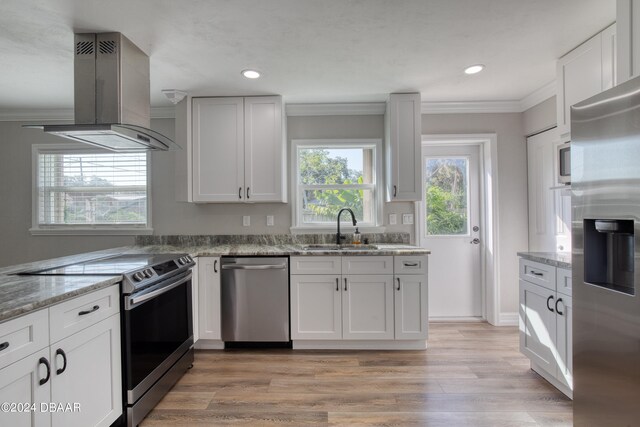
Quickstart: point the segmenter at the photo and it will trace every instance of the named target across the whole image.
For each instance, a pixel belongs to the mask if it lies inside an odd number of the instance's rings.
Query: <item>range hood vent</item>
[[[75,34],[74,63],[74,125],[29,125],[25,127],[38,127],[48,133],[118,152],[134,152],[154,150],[163,151],[181,149],[177,144],[165,136],[150,129],[150,96],[149,57],[122,34],[113,33],[91,33]]]

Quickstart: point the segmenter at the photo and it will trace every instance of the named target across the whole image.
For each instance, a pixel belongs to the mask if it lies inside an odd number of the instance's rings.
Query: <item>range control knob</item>
[[[145,278],[142,272],[137,272],[133,274],[133,278],[137,283]]]
[[[150,278],[153,277],[153,271],[150,269],[145,269],[144,271],[144,275],[146,278]]]
[[[184,257],[182,257],[178,259],[178,263],[181,265],[184,265],[185,263]]]

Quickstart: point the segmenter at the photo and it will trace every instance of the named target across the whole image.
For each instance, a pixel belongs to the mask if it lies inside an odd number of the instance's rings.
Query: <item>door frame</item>
[[[480,189],[480,218],[479,222],[481,229],[480,259],[482,298],[482,318],[487,320],[491,325],[500,325],[500,294],[498,244],[498,219],[497,134],[422,134],[421,168],[423,168],[424,148],[434,146],[469,145],[475,145],[479,147]],[[420,242],[424,227],[422,223],[422,201],[415,203],[415,217],[420,219],[415,221],[416,244]],[[424,182],[422,179],[422,195],[425,191]]]

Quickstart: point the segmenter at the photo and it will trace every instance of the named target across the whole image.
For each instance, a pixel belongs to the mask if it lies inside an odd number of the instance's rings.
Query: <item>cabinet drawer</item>
[[[401,274],[420,274],[422,275],[427,274],[427,256],[417,256],[394,256],[394,274],[398,275]]]
[[[393,274],[393,256],[342,256],[342,275],[365,274]]]
[[[572,271],[568,269],[561,268],[557,268],[556,273],[556,291],[563,294],[570,296],[572,295]]]
[[[43,309],[26,315],[0,324],[0,348],[4,348],[0,352],[0,369],[44,348],[49,345],[49,328],[48,309]]]
[[[119,285],[115,285],[108,288],[87,294],[78,297],[54,306],[50,308],[50,338],[52,343],[71,335],[119,312]]]
[[[341,256],[299,256],[290,258],[290,274],[341,274]]]
[[[521,258],[519,264],[519,274],[521,279],[544,287],[555,292],[556,286],[556,268],[553,266],[528,260]]]

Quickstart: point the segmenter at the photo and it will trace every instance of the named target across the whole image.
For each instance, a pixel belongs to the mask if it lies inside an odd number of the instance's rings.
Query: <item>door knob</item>
[[[470,244],[478,244],[480,243],[480,239],[478,238],[474,238],[471,242],[470,240]]]

